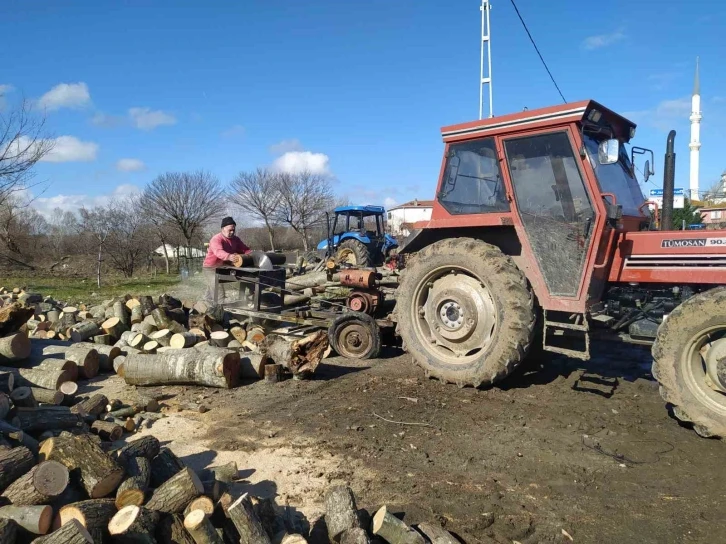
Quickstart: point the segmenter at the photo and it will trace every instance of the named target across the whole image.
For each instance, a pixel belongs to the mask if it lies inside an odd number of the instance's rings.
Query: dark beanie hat
[[[223,219],[221,224],[221,228],[223,228],[229,225],[235,225],[236,227],[236,224],[233,218],[228,216]]]

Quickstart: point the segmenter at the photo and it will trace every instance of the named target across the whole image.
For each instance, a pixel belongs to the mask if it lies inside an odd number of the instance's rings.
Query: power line
[[[546,70],[550,78],[557,90],[564,103],[568,103],[564,96],[553,76],[545,61],[536,44],[531,34],[516,5],[514,0],[510,0],[515,10],[515,11],[525,30],[540,59]]]

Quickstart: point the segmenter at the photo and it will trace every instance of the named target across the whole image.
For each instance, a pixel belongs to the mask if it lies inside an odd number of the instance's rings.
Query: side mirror
[[[619,156],[620,144],[617,139],[610,139],[601,141],[598,147],[598,159],[600,164],[605,165],[613,164],[617,162]]]
[[[652,174],[650,166],[650,161],[646,159],[644,167],[644,182],[647,182],[650,177]]]

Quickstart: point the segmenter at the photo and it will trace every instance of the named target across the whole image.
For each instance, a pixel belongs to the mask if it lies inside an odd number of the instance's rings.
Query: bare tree
[[[93,236],[97,244],[98,249],[97,270],[97,286],[101,287],[101,269],[103,258],[103,250],[111,230],[112,226],[105,208],[101,207],[97,207],[90,210],[83,208],[79,210],[80,220],[79,229]]]
[[[268,233],[271,249],[275,251],[275,243],[274,228],[276,224],[277,213],[280,207],[281,199],[279,176],[267,169],[259,168],[251,172],[241,172],[231,183],[230,201],[246,212],[253,218],[264,223]]]
[[[168,172],[157,177],[146,188],[142,197],[147,208],[154,210],[154,214],[161,222],[168,222],[174,225],[182,236],[186,243],[186,247],[190,248],[195,235],[200,234],[205,223],[219,214],[224,210],[224,193],[217,178],[211,174],[203,171],[194,172]]]
[[[150,224],[152,231],[161,244],[162,253],[164,257],[166,274],[170,274],[170,263],[168,246],[175,236],[174,231],[176,227],[165,212],[156,206],[146,193],[145,193],[137,199],[138,211],[143,214]]]
[[[0,204],[0,242],[3,250],[0,255],[7,262],[30,269],[36,268],[27,261],[32,261],[40,252],[38,244],[47,226],[46,220],[34,209],[29,207],[28,203],[16,194],[8,194]]]
[[[324,223],[325,213],[334,197],[331,185],[327,176],[306,171],[298,173],[283,173],[279,174],[280,205],[275,215],[279,222],[289,225],[301,238],[305,252],[309,250],[310,240],[309,235],[312,229]]]
[[[109,257],[113,267],[128,278],[132,277],[140,261],[154,249],[153,239],[150,235],[153,227],[143,214],[137,213],[139,197],[133,196],[121,202],[114,203],[108,206],[105,211],[105,216],[109,226],[109,233],[105,243],[106,253]]]
[[[0,110],[0,203],[6,201],[12,194],[29,186],[29,182],[34,175],[33,170],[34,165],[48,154],[53,149],[53,141],[44,135],[44,119],[39,119],[34,116],[29,102],[23,101],[19,106],[11,107],[7,114]]]

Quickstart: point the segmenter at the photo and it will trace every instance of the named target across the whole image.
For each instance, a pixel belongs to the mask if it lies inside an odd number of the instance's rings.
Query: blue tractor
[[[392,249],[398,246],[396,239],[384,232],[384,219],[385,209],[380,206],[342,206],[334,210],[335,216],[331,225],[328,219],[328,239],[321,241],[317,247],[318,252],[323,254],[328,258],[333,257],[337,263],[358,267],[368,267],[382,264]]]

